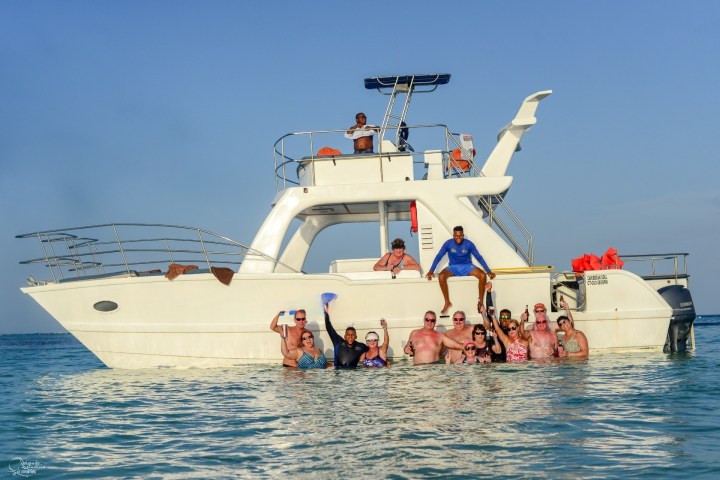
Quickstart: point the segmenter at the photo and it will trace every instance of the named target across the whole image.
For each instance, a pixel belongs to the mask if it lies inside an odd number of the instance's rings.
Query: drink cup
[[[564,355],[564,349],[562,345],[559,345],[558,348],[558,355],[559,357],[563,357]]]
[[[287,324],[283,324],[282,327],[282,336],[283,338],[287,338],[288,334],[288,326]]]

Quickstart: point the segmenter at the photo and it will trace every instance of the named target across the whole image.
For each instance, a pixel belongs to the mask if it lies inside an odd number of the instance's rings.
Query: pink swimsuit
[[[518,340],[516,340],[507,348],[506,353],[506,361],[509,363],[526,361],[528,358],[528,351],[527,347]]]

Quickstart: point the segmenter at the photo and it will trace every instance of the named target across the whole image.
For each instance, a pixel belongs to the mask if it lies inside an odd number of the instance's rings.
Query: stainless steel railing
[[[266,255],[229,238],[200,228],[174,225],[156,224],[116,223],[35,232],[19,235],[15,238],[34,238],[39,241],[42,252],[42,257],[21,261],[20,264],[43,264],[49,271],[52,280],[56,282],[72,278],[81,279],[88,276],[111,273],[141,274],[150,272],[137,270],[165,269],[169,263],[200,264],[207,268],[214,266],[224,266],[234,268],[240,265],[246,254],[253,254],[270,260],[294,272],[298,271]]]

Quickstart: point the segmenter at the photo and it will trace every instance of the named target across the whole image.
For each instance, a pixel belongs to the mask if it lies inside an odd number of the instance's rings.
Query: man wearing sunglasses
[[[541,303],[536,303],[533,309],[535,316],[535,320],[534,324],[525,329],[524,336],[530,341],[529,348],[529,355],[531,359],[546,359],[554,356],[557,350],[557,336],[553,333],[555,328],[551,329],[551,323],[548,318],[545,305]],[[524,322],[528,319],[524,312],[520,319]]]
[[[346,133],[345,137],[353,140],[354,144],[354,153],[373,153],[373,136],[379,129],[378,127],[371,125],[367,125],[367,116],[361,112],[356,115],[356,124],[349,128]]]
[[[456,226],[453,230],[453,238],[449,239],[442,245],[431,266],[426,276],[428,281],[433,279],[435,269],[442,258],[447,254],[449,265],[439,273],[438,278],[445,303],[441,311],[441,316],[445,316],[453,304],[450,301],[447,280],[453,276],[473,276],[477,278],[479,289],[477,305],[478,313],[483,306],[486,281],[487,276],[494,280],[495,275],[490,269],[474,243],[464,237],[464,231],[462,226]],[[485,271],[477,267],[472,263],[472,257],[476,258]]]
[[[294,316],[295,325],[287,327],[287,332],[286,343],[289,350],[301,348],[301,335],[307,324],[306,310],[300,309],[295,311]],[[279,325],[278,324],[279,317],[285,313],[284,311],[280,311],[272,320],[270,326],[271,330],[283,335],[283,326]],[[297,361],[283,357],[283,365],[287,367],[297,367]]]
[[[406,354],[413,356],[413,364],[418,365],[423,364],[436,363],[440,361],[440,354],[444,348],[459,350],[463,348],[462,344],[435,330],[436,322],[437,321],[435,312],[431,311],[427,311],[424,316],[424,320],[423,327],[412,331],[404,350]]]
[[[447,331],[446,336],[462,344],[469,340],[473,340],[472,334],[473,330],[473,326],[470,324],[466,325],[466,314],[462,311],[456,311],[452,316],[453,328]],[[462,359],[462,351],[458,350],[454,350],[450,349],[448,353],[450,354],[450,363],[456,363]]]

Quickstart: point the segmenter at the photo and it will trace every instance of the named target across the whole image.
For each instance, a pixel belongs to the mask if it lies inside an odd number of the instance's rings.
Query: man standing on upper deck
[[[354,140],[354,153],[373,153],[373,136],[379,129],[377,126],[367,125],[367,116],[361,112],[356,115],[356,124],[353,126],[346,132],[345,137]]]
[[[464,231],[462,226],[456,226],[453,230],[453,238],[448,240],[442,245],[431,266],[426,278],[430,281],[434,276],[434,271],[438,264],[445,254],[448,254],[449,265],[441,271],[438,277],[445,303],[440,316],[446,315],[451,306],[447,282],[448,278],[454,276],[475,276],[479,282],[479,290],[477,306],[479,312],[483,305],[483,296],[485,291],[486,275],[494,280],[495,276],[472,241],[464,238]],[[471,263],[473,255],[485,270],[485,272]]]

